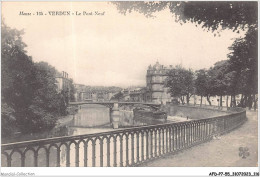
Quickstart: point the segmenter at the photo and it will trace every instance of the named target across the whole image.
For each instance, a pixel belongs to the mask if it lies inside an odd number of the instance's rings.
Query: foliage
[[[62,95],[57,92],[55,76],[56,69],[44,62],[34,63],[31,57],[28,56],[24,48],[26,45],[23,43],[21,38],[22,32],[8,27],[2,22],[2,31],[1,72],[1,77],[2,81],[1,86],[2,87],[1,92],[2,96],[1,98],[2,104],[1,106],[2,110],[1,114],[2,120],[3,135],[14,133],[14,131],[31,132],[38,131],[51,128],[55,125],[57,116],[58,116],[65,112],[66,108],[63,103]]]
[[[236,85],[233,86],[240,89],[235,91],[240,93],[247,94],[257,94],[258,72],[257,74],[258,67],[257,42],[257,35],[258,31],[257,28],[250,28],[246,34],[245,38],[239,38],[235,40],[235,41],[230,48],[231,52],[228,56],[230,60],[230,68],[231,70],[236,72],[237,74],[237,81]]]
[[[206,96],[208,92],[208,79],[209,81],[208,71],[206,69],[202,69],[197,71],[196,72],[196,78],[194,82],[194,85],[196,94],[203,96]]]
[[[257,2],[252,2],[230,1],[226,2],[220,1],[213,1],[209,2],[205,1],[174,1],[166,2],[168,1],[154,2],[141,2],[136,1],[132,2],[113,2],[117,7],[118,11],[124,14],[129,13],[136,11],[142,13],[147,17],[153,17],[155,12],[161,11],[167,8],[169,9],[171,13],[175,14],[176,20],[181,23],[192,22],[200,25],[204,28],[213,31],[221,29],[232,29],[237,32],[239,28],[244,29],[252,25],[257,24]]]
[[[169,70],[168,75],[165,82],[165,87],[169,87],[169,91],[172,97],[179,97],[181,100],[183,104],[184,102],[184,96],[186,96],[187,102],[188,103],[189,103],[189,99],[191,95],[192,95],[194,91],[193,82],[194,76],[193,72],[189,69],[189,70],[183,68],[183,67],[176,65],[173,69]]]

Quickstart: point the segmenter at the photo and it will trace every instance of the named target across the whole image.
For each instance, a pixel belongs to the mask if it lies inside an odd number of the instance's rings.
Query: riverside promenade
[[[230,132],[219,137],[215,137],[214,139],[210,141],[180,152],[176,154],[172,154],[165,157],[160,158],[142,165],[142,166],[147,167],[210,167],[257,167],[258,163],[258,119],[257,112],[251,111],[247,111],[246,115],[248,119],[242,126]],[[239,157],[239,147],[247,147],[249,152],[249,156],[245,158]]]

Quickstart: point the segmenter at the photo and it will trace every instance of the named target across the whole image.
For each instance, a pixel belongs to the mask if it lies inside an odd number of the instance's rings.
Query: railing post
[[[34,166],[37,167],[38,167],[38,151],[35,151],[34,154]]]
[[[168,153],[169,151],[168,150],[169,148],[168,147],[170,143],[168,135],[169,133],[169,127],[166,127],[166,152],[164,153]],[[168,143],[168,141],[169,141],[169,142]]]
[[[144,132],[141,132],[141,161],[144,161]]]
[[[150,158],[153,158],[153,131],[154,130],[150,129],[150,136],[151,134],[150,139]]]
[[[115,134],[114,139],[114,162],[113,166],[116,167],[117,165],[117,137]]]
[[[137,164],[139,161],[139,138],[140,134],[139,130],[136,134],[137,140],[136,139],[137,143],[137,149],[136,147],[137,151],[136,149],[137,155]]]
[[[136,164],[135,163],[134,158],[134,131],[131,135],[131,152],[132,150],[131,156],[132,160],[130,161],[132,161],[132,165]]]
[[[11,167],[11,163],[12,159],[10,155],[8,155],[7,158],[7,167]]]
[[[84,142],[84,167],[87,167],[88,155],[87,157],[88,150],[87,152],[88,148],[88,142],[86,142],[88,141]]]
[[[57,150],[57,167],[60,167],[60,147],[58,147]]]
[[[159,141],[159,153],[158,153],[160,157],[161,153],[161,130],[163,129],[159,128],[158,131],[159,131],[158,135]]]
[[[110,143],[111,137],[107,137],[107,166],[110,167]]]
[[[149,159],[149,130],[147,130],[146,133],[146,160]]]
[[[50,151],[48,150],[46,150],[46,167],[49,167],[49,157]]]
[[[123,136],[124,135],[120,136],[120,167],[123,167]]]
[[[66,166],[69,167],[70,165],[70,146],[67,146],[66,149]]]
[[[169,130],[169,147],[168,151],[172,152],[172,128],[170,125]]]
[[[78,167],[79,167],[79,144],[77,144],[79,143],[75,144],[75,153],[76,151],[75,156],[75,166]]]
[[[25,167],[25,154],[23,152],[21,155],[21,167]]]
[[[154,147],[155,150],[154,157],[157,157],[157,129],[155,129],[155,149]]]
[[[103,167],[103,139],[100,139],[100,167]]]
[[[129,146],[128,148],[129,144],[128,145],[129,138],[129,134],[126,134],[126,166],[129,166]]]
[[[162,127],[162,154],[166,153],[165,152],[165,139],[164,141],[165,134],[164,136],[165,130],[164,132],[165,128],[166,127]]]
[[[96,155],[95,150],[96,142],[96,138],[94,141],[92,138],[92,167],[95,167],[96,166],[95,161]]]

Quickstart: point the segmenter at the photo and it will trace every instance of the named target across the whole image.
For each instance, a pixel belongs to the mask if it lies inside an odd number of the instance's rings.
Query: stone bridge
[[[109,108],[110,112],[110,121],[112,122],[114,130],[118,128],[119,120],[119,107],[126,106],[130,106],[143,105],[148,106],[154,109],[159,109],[161,106],[161,104],[157,103],[138,102],[137,102],[70,102],[69,105],[72,106],[77,106],[89,104],[94,105],[102,105]]]

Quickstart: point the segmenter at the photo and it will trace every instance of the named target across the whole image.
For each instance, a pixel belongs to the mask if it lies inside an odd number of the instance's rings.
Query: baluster
[[[168,153],[168,146],[170,142],[168,142],[169,140],[168,136],[169,132],[169,127],[166,127],[166,149],[165,153]]]
[[[204,124],[203,128],[204,126],[203,130],[204,134],[203,135],[203,139],[205,142],[206,138],[206,122],[204,122],[203,126]]]
[[[92,167],[95,167],[96,164],[95,163],[96,154],[95,154],[96,140],[96,139],[93,140],[92,138]]]
[[[155,150],[154,157],[157,157],[157,129],[155,129]]]
[[[184,141],[184,147],[183,145],[184,149],[187,145],[186,146],[187,142],[187,135],[186,126],[186,122],[183,126],[183,130],[184,138],[183,137]]]
[[[205,129],[206,135],[205,139],[206,137],[206,141],[207,140],[209,136],[208,131],[208,124],[209,126],[208,121],[206,121],[205,125],[206,125]]]
[[[120,136],[120,166],[123,167],[123,136],[124,135]]]
[[[199,141],[198,140],[198,131],[199,133],[198,128],[198,122],[196,122],[195,125],[195,142]]]
[[[192,126],[192,135],[191,133],[192,137],[192,144],[194,144],[195,138],[195,123],[193,121]]]
[[[144,132],[141,132],[141,161],[144,161]]]
[[[115,135],[114,138],[114,162],[113,166],[116,167],[117,165],[117,135]]]
[[[50,148],[49,150],[47,148],[46,153],[46,167],[49,167],[49,158],[50,150],[49,152]]]
[[[174,127],[175,131],[175,140],[174,138],[175,142],[175,150],[178,150],[178,126],[177,125]]]
[[[103,167],[103,139],[100,139],[100,167]]]
[[[79,143],[78,143],[76,144],[75,145],[75,153],[76,151],[75,156],[75,166],[78,167],[79,167]]]
[[[181,128],[179,124],[178,127],[178,151],[181,147]]]
[[[157,130],[159,131],[158,135],[159,143],[159,157],[161,154],[161,129]]]
[[[60,147],[58,147],[57,150],[57,167],[60,167]]]
[[[188,148],[190,145],[190,138],[191,128],[191,124],[189,122],[187,125],[188,129],[186,130],[188,130],[187,135],[188,135],[187,139],[188,141],[187,142]]]
[[[182,128],[182,148],[186,147],[185,146],[185,125],[183,123]]]
[[[37,167],[38,167],[38,151],[35,151],[34,154],[34,166]]]
[[[201,138],[201,122],[198,122],[198,142],[200,142]]]
[[[11,167],[11,163],[12,159],[10,155],[8,155],[7,158],[7,167]],[[47,164],[47,163],[46,162],[46,164]]]
[[[21,156],[21,167],[25,167],[25,153],[22,153]]]
[[[131,136],[131,152],[132,150],[131,156],[132,160],[130,161],[132,161],[132,165],[136,164],[135,163],[134,158],[134,133],[132,133]]]
[[[88,143],[86,140],[84,143],[84,167],[87,167],[88,155],[87,156],[88,150]]]
[[[111,137],[108,138],[107,136],[107,166],[110,167],[110,143]]]
[[[129,149],[128,145],[129,147],[128,142],[129,138],[129,134],[126,134],[126,166],[129,166],[129,155],[128,157],[129,153],[129,150],[128,147]]]
[[[169,127],[169,138],[168,136],[169,140],[169,147],[168,151],[170,151],[171,153],[172,149],[172,127]]]
[[[67,156],[66,161],[66,166],[69,167],[70,165],[70,146],[67,146],[66,151],[66,158]]]
[[[149,132],[147,129],[146,134],[146,160],[149,159]]]
[[[166,153],[165,152],[165,144],[164,135],[165,131],[163,130],[166,128],[162,128],[162,154]]]
[[[137,138],[136,142],[137,140],[137,151],[136,149],[137,155],[137,164],[139,161],[139,138],[140,132],[137,132],[136,134]]]
[[[151,147],[150,154],[150,158],[153,158],[153,131],[151,128],[150,132],[150,136],[151,134],[150,139],[150,149]]]

